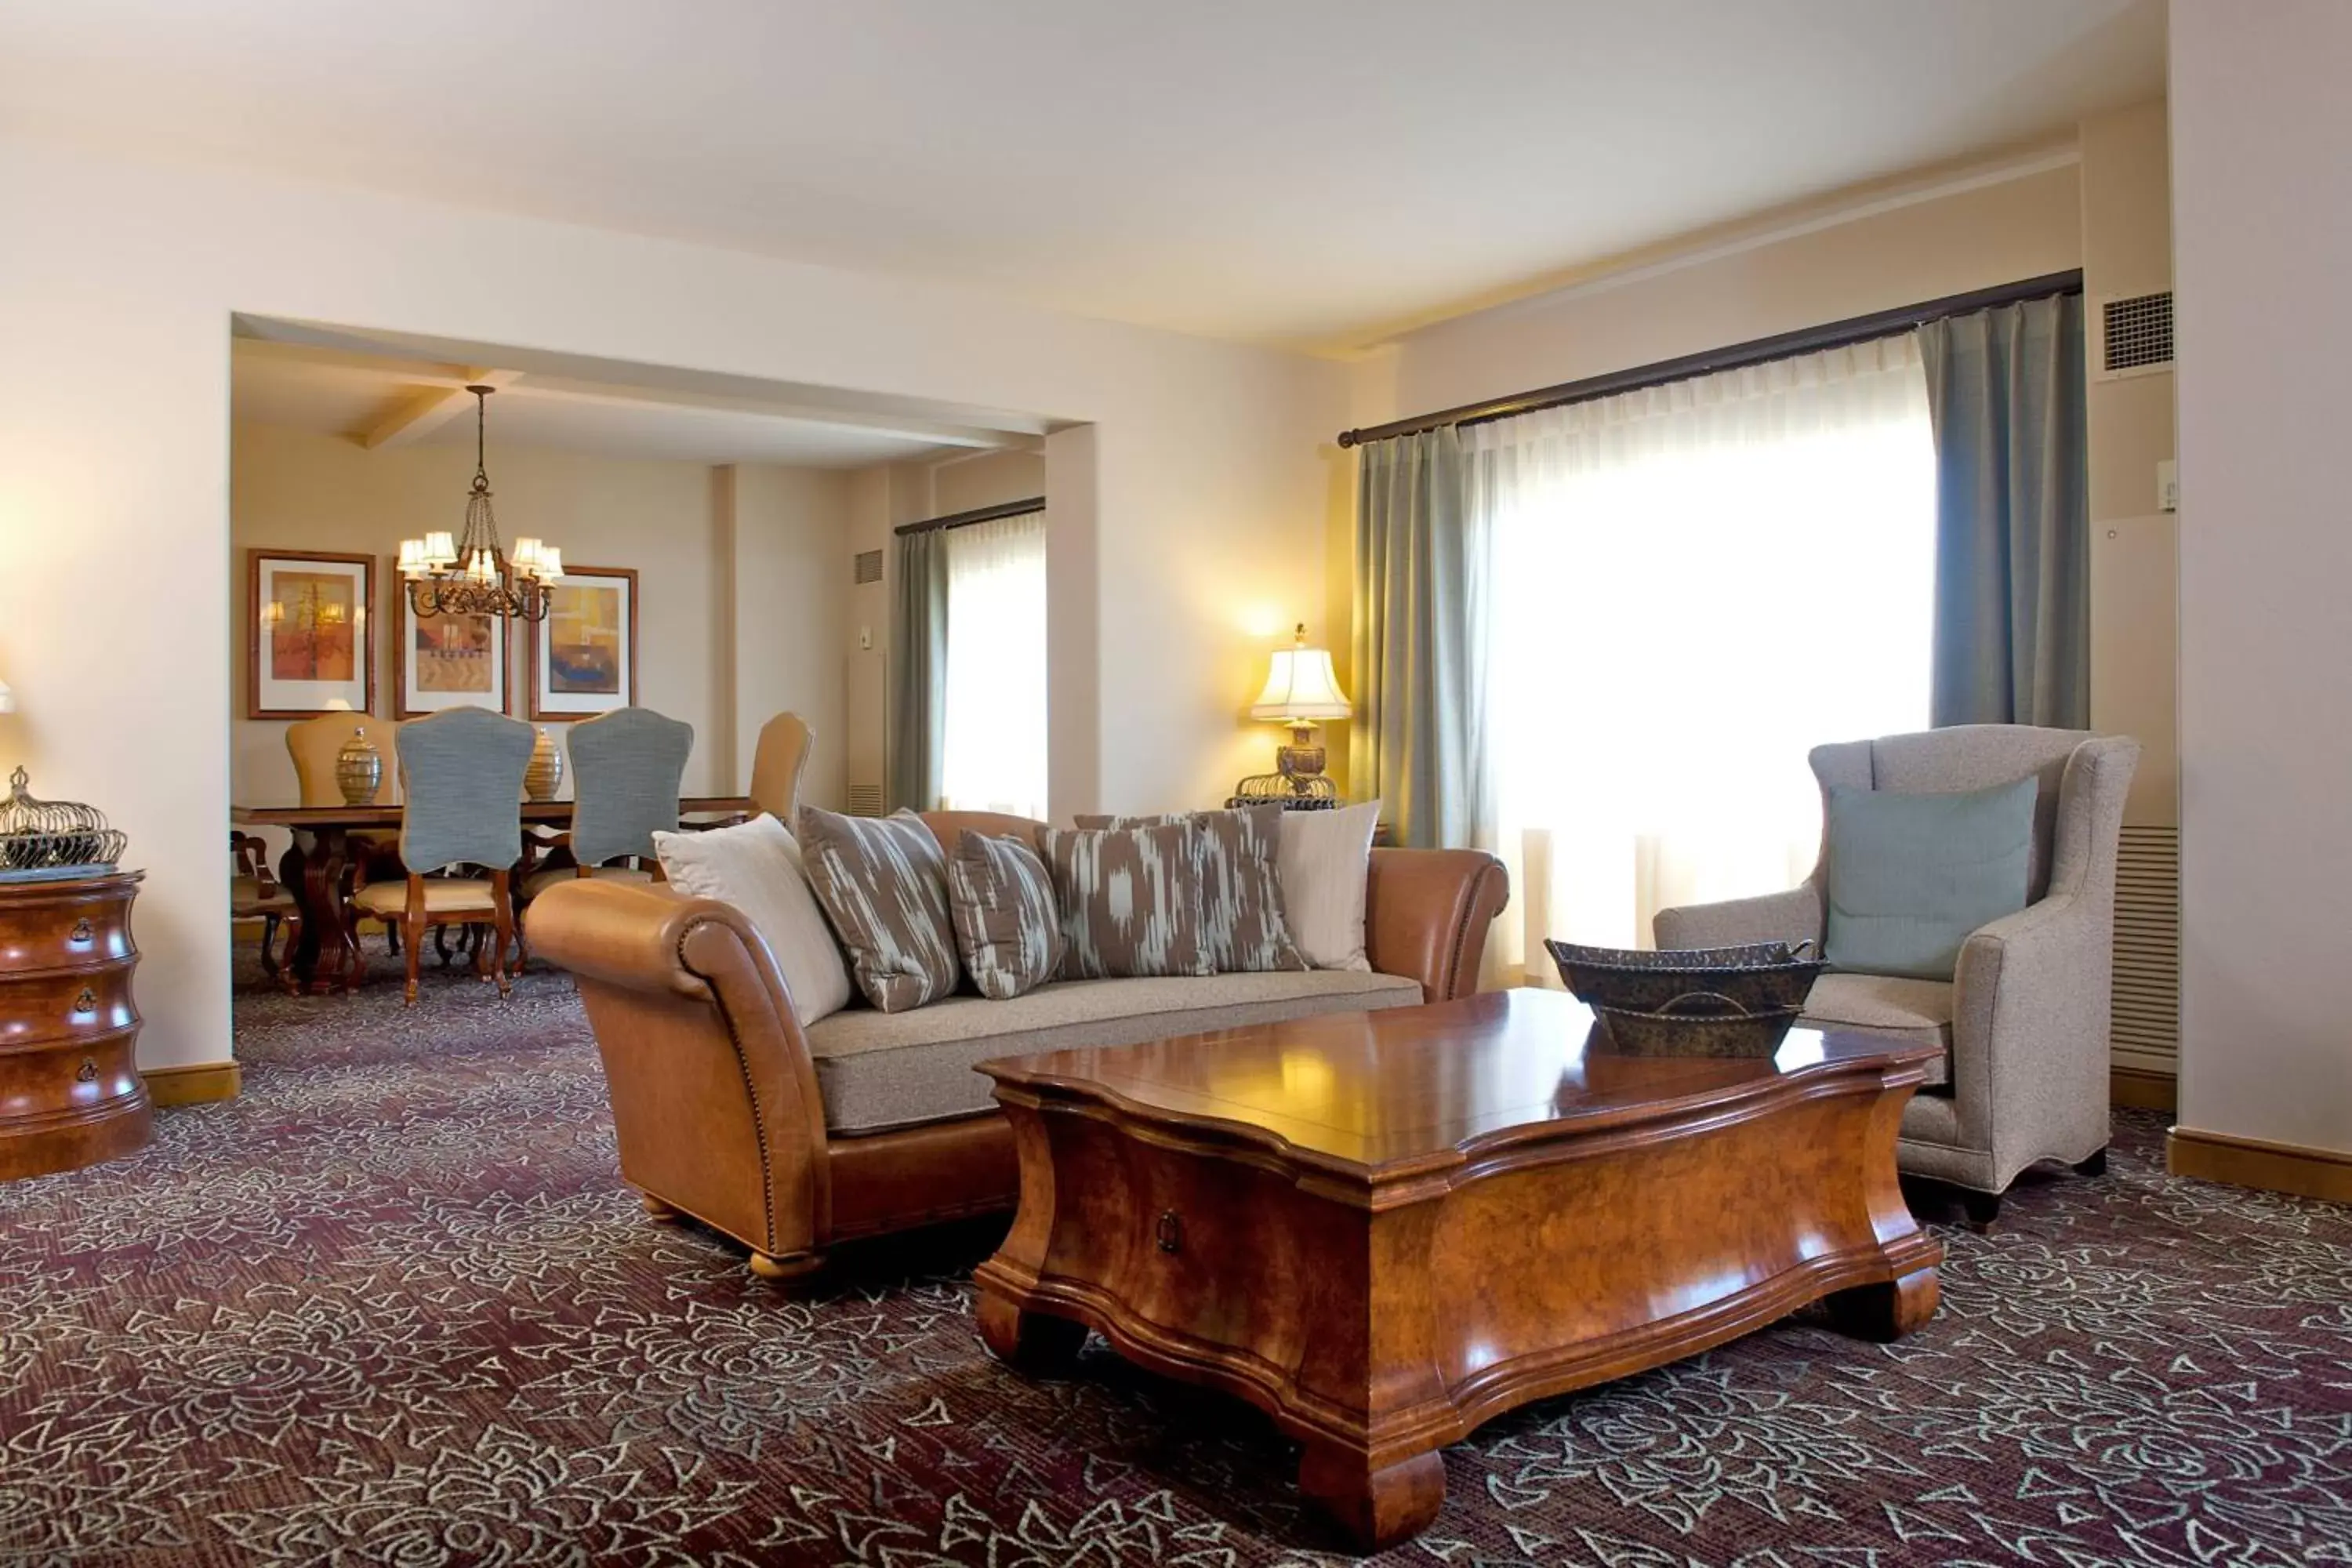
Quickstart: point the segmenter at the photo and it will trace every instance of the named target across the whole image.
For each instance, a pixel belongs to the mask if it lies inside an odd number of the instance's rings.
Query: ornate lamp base
[[[1277,770],[1275,773],[1248,776],[1238,782],[1228,807],[1279,803],[1291,809],[1331,809],[1339,804],[1337,787],[1323,773],[1327,758],[1326,748],[1316,742],[1314,725],[1293,726],[1293,744],[1277,748]]]

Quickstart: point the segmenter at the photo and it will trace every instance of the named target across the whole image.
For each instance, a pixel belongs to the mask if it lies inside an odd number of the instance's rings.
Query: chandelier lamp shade
[[[550,604],[549,588],[563,573],[560,550],[535,538],[519,538],[510,555],[501,546],[485,462],[486,407],[492,386],[474,384],[465,389],[477,397],[477,463],[461,534],[438,530],[401,542],[398,565],[413,609],[419,617],[450,615],[489,615],[535,622],[546,618]]]

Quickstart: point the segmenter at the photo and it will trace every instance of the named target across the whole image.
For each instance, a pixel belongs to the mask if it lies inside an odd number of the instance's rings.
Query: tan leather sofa
[[[730,907],[653,886],[578,880],[549,889],[529,912],[532,951],[575,974],[608,1077],[623,1173],[656,1215],[688,1215],[744,1243],[755,1274],[787,1279],[816,1268],[833,1244],[1013,1207],[1019,1189],[1011,1134],[974,1064],[996,1057],[1071,1046],[1122,1043],[1290,1017],[1444,1000],[1474,990],[1488,927],[1507,899],[1502,865],[1479,850],[1373,850],[1367,892],[1367,945],[1372,971],[1059,983],[1003,1003],[966,994],[895,1016],[856,1006],[802,1027],[765,944]],[[933,813],[925,817],[948,849],[966,828],[1033,836],[1041,824],[988,814]]]

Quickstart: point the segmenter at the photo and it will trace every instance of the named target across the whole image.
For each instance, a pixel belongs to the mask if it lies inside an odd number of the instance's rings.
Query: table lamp
[[[12,690],[4,680],[0,680],[0,713],[8,713],[16,710],[16,703]]]
[[[1307,645],[1305,624],[1297,626],[1295,646],[1273,653],[1267,681],[1250,710],[1252,719],[1284,723],[1292,729],[1292,743],[1277,749],[1277,772],[1243,779],[1235,788],[1234,801],[1246,804],[1337,805],[1338,789],[1323,773],[1327,752],[1315,735],[1318,721],[1349,718],[1353,709],[1337,679],[1328,651]]]

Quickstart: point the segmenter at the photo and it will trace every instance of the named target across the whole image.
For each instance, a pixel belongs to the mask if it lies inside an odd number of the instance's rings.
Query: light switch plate
[[[871,626],[861,626],[858,629],[858,646],[861,650],[871,651],[872,646]]]

